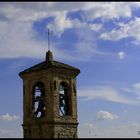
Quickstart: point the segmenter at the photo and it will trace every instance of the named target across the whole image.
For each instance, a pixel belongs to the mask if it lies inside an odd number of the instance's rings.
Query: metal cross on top
[[[50,52],[50,31],[48,27],[48,48]]]

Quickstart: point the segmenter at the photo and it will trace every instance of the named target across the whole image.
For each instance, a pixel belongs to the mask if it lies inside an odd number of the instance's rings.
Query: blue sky
[[[22,137],[22,126],[21,128],[23,114],[22,109],[22,90],[22,81],[18,75],[19,72],[40,62],[44,61],[46,52],[48,51],[47,28],[51,29],[51,49],[55,60],[74,66],[80,69],[81,71],[77,78],[78,112],[78,119],[79,123],[78,130],[78,137],[81,138],[107,137],[112,138],[133,138],[140,137],[138,133],[140,130],[140,61],[140,33],[140,2],[30,2],[0,2],[0,64],[1,68],[0,79],[1,96],[0,101],[0,137]]]

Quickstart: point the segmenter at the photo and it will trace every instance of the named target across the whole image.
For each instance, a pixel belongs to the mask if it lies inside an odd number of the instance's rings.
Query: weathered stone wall
[[[59,125],[55,125],[54,130],[55,131],[54,138],[77,138],[77,125],[65,124],[66,125],[60,124]]]
[[[34,72],[27,74],[23,77],[23,120],[24,138],[77,138],[77,101],[76,84],[76,80],[69,71],[62,73],[62,69],[60,72],[53,70],[54,71],[48,70],[49,71],[41,70],[43,71]],[[34,118],[32,117],[33,105],[33,88],[34,84],[39,81],[42,82],[45,86],[45,90],[46,110],[46,116],[42,118]],[[70,109],[71,114],[67,116],[60,116],[59,111],[59,86],[62,81],[64,81],[69,84],[70,104]]]

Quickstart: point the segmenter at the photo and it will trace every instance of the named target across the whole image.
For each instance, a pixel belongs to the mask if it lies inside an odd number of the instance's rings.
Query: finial
[[[48,48],[50,52],[50,32],[48,27]]]
[[[47,31],[48,35],[48,52],[46,52],[46,61],[53,61],[53,56],[51,51],[50,50],[50,31],[48,27],[48,33]]]
[[[49,50],[46,54],[46,61],[53,61],[53,56],[51,51]]]

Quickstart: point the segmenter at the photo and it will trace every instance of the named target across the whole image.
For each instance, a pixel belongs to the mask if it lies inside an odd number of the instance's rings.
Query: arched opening
[[[39,118],[40,117],[44,117],[45,115],[46,106],[45,105],[45,93],[44,84],[42,82],[38,82],[34,85],[33,90],[33,111],[32,115],[35,117]]]
[[[59,88],[59,112],[60,116],[69,115],[70,115],[70,98],[68,84],[65,82],[61,82]]]

